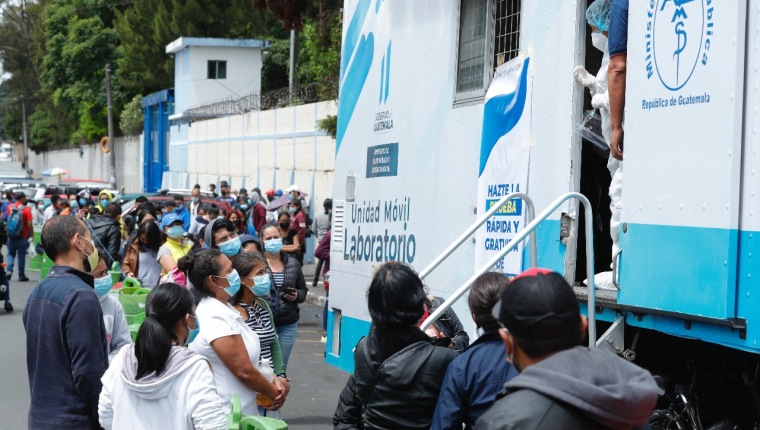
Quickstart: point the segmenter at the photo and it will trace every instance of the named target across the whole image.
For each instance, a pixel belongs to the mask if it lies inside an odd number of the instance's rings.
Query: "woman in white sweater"
[[[99,399],[99,418],[101,426],[106,429],[227,429],[227,411],[217,391],[213,373],[207,360],[184,347],[191,333],[198,329],[194,307],[194,300],[189,290],[176,284],[162,284],[150,292],[146,304],[146,319],[139,329],[135,343],[122,348],[102,378],[103,387]]]

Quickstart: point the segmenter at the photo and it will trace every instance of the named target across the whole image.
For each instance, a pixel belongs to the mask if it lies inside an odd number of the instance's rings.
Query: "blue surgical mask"
[[[295,213],[296,212],[296,208],[294,207],[290,207],[289,206],[288,211],[291,215]]]
[[[200,329],[200,325],[197,316],[192,315],[191,317],[195,319],[196,321],[196,327],[195,329],[191,329],[187,327],[189,331],[188,336],[185,342],[185,346],[186,346],[192,342],[196,338],[198,334]]]
[[[271,254],[276,254],[280,252],[282,248],[282,239],[280,238],[274,238],[276,239],[265,240],[264,245],[265,251],[270,253]]]
[[[265,275],[256,276],[252,278],[254,282],[254,287],[250,289],[255,296],[260,297],[268,295],[270,291],[271,286],[271,282],[270,278],[268,274],[263,274]]]
[[[177,225],[170,227],[167,232],[168,236],[174,239],[181,237],[184,232],[183,226]]]
[[[79,206],[77,201],[71,201],[69,202],[70,208],[78,208],[78,206]]]
[[[221,252],[228,257],[232,257],[238,254],[241,248],[240,237],[236,237],[229,240],[218,245]]]
[[[240,207],[242,210],[246,210],[249,207],[248,204],[241,204]]]
[[[87,200],[83,198],[80,198],[78,201],[80,206],[85,206],[87,202]]]
[[[108,274],[102,278],[98,278],[94,280],[94,289],[98,297],[102,297],[106,295],[110,291],[112,287],[112,277]]]
[[[201,200],[197,197],[193,197],[192,200],[193,203],[197,203]]]
[[[233,268],[232,272],[225,277],[229,284],[229,286],[224,288],[224,290],[228,295],[233,296],[239,291],[241,283],[240,282],[240,277],[237,271]]]
[[[100,200],[100,204],[102,207],[106,207],[110,202],[110,201],[106,199],[102,199]]]

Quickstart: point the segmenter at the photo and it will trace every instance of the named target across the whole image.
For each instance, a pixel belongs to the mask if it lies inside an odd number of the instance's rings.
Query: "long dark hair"
[[[188,314],[193,314],[194,300],[189,290],[177,284],[169,283],[157,286],[148,295],[145,308],[146,312],[146,318],[140,326],[135,342],[135,353],[138,363],[136,379],[140,379],[155,372],[157,376],[164,371],[171,351],[172,341],[179,341],[172,330],[175,325]]]
[[[137,231],[138,240],[141,235],[144,235],[147,241],[144,245],[141,241],[139,247],[143,250],[158,251],[163,241],[163,236],[161,231],[157,224],[153,222],[145,222],[140,224]]]
[[[193,286],[201,297],[216,297],[206,284],[207,278],[212,275],[219,275],[221,268],[220,259],[223,254],[217,249],[195,249],[190,251],[187,255],[179,259],[178,264],[179,269],[187,274]]]
[[[502,293],[509,283],[509,279],[503,273],[493,272],[488,272],[479,276],[474,282],[468,296],[468,304],[474,320],[477,326],[482,328],[486,331],[497,329],[499,326],[497,321],[492,314],[492,309],[496,303],[500,300]]]
[[[370,354],[374,362],[380,363],[392,355],[411,344],[421,341],[429,341],[428,336],[416,326],[424,312],[423,305],[426,299],[425,287],[416,272],[410,267],[402,263],[390,261],[380,266],[374,275],[367,293],[367,304],[373,327],[367,341],[372,345]]]

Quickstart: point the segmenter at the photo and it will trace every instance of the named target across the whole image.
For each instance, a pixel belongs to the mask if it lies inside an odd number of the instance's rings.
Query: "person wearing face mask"
[[[44,202],[40,200],[36,203],[35,207],[32,211],[32,223],[35,225],[42,225],[44,222]]]
[[[121,206],[115,203],[107,205],[103,214],[94,215],[87,220],[85,222],[92,232],[96,243],[107,251],[106,255],[108,268],[115,262],[121,261],[121,250],[122,241],[120,221],[122,212]]]
[[[43,219],[41,224],[45,223],[55,216],[59,215],[60,207],[60,197],[57,195],[52,195],[50,198],[50,204],[44,211]],[[35,224],[39,224],[36,221]]]
[[[315,243],[319,246],[323,238],[331,228],[331,221],[332,199],[329,198],[325,199],[323,204],[324,212],[315,215],[311,228],[315,238]],[[315,252],[315,256],[318,260],[317,267],[315,271],[315,275],[312,286],[316,288],[319,278],[321,272],[322,274],[323,259],[316,256],[316,250]]]
[[[235,226],[230,220],[223,218],[218,218],[209,222],[205,229],[204,236],[203,247],[207,249],[211,248],[220,250],[226,257],[231,258],[240,253],[242,245]]]
[[[177,268],[177,262],[189,252],[192,246],[183,236],[184,233],[183,222],[174,212],[163,215],[161,222],[161,227],[166,237],[164,244],[159,249],[157,255],[157,260],[162,268],[162,275],[170,273]]]
[[[304,303],[308,291],[299,261],[284,252],[283,242],[279,227],[269,224],[264,226],[260,232],[259,238],[265,251],[264,255],[270,270],[270,280],[277,292],[278,304],[275,313],[275,325],[283,354],[283,359],[286,367],[296,339],[298,322],[300,315],[299,303]]]
[[[277,225],[282,241],[282,252],[286,253],[293,258],[298,261],[299,265],[302,265],[301,241],[297,233],[292,227],[291,217],[289,213],[285,213],[281,212],[278,217],[278,221]]]
[[[107,190],[104,189],[99,192],[96,204],[97,209],[102,213],[107,206],[113,201],[113,195]]]
[[[221,181],[220,186],[221,196],[217,197],[216,200],[221,201],[227,202],[231,207],[235,207],[236,202],[234,197],[230,196],[230,188],[227,181]]]
[[[289,212],[291,216],[291,225],[290,229],[296,231],[300,244],[300,252],[303,254],[305,252],[307,232],[307,218],[305,213],[302,209],[302,202],[299,198],[291,202],[289,208]],[[300,259],[302,264],[303,257],[301,254]]]
[[[162,268],[158,261],[158,252],[163,242],[163,237],[160,229],[154,221],[149,220],[145,220],[139,225],[134,238],[126,249],[122,269],[125,274],[128,278],[137,278],[145,288],[152,288],[156,286],[161,276]]]
[[[285,400],[286,390],[279,378],[275,378],[271,381],[264,377],[257,367],[260,359],[261,349],[259,338],[247,325],[237,310],[227,302],[240,290],[240,277],[229,259],[217,249],[203,249],[188,255],[180,260],[180,269],[188,273],[191,282],[201,299],[196,310],[200,331],[193,341],[189,344],[189,349],[207,358],[211,364],[219,392],[224,402],[224,410],[229,410],[230,402],[233,395],[240,395],[241,408],[243,415],[259,415],[256,403],[256,394],[260,393],[272,399],[273,409],[279,409]]]
[[[184,231],[188,231],[190,227],[191,216],[184,204],[184,197],[181,195],[175,195],[173,199],[175,204],[174,211],[183,222]]]
[[[286,397],[290,387],[287,377],[281,349],[275,330],[273,313],[269,305],[271,286],[271,281],[267,269],[266,262],[259,252],[254,253],[242,252],[232,259],[233,268],[241,275],[241,288],[229,301],[236,308],[245,322],[259,337],[261,348],[261,359],[269,360],[270,365],[275,374],[286,388]],[[268,411],[260,406],[259,413],[273,418],[282,419],[278,411]]]
[[[203,206],[200,199],[201,195],[200,190],[200,186],[196,185],[191,192],[191,201],[189,209],[191,220],[198,216],[198,210]]]
[[[478,277],[473,284],[467,299],[471,314],[476,326],[482,333],[475,342],[453,360],[447,369],[433,418],[431,430],[454,429],[458,430],[475,428],[477,420],[493,403],[504,384],[517,375],[517,370],[507,361],[503,343],[498,333],[499,325],[492,313],[492,308],[500,298],[509,281],[503,273],[489,272]]]
[[[191,222],[190,228],[187,232],[194,236],[203,228],[203,227],[207,225],[209,221],[207,211],[207,207],[202,205],[197,209],[197,214]]]
[[[250,233],[258,233],[263,226],[267,221],[267,204],[255,188],[250,195],[251,203],[251,213],[249,218],[254,230]]]
[[[135,428],[150,429],[227,429],[227,415],[228,411],[214,381],[214,373],[208,360],[184,347],[192,332],[199,328],[192,296],[186,288],[176,284],[162,284],[149,293],[146,302],[146,317],[137,334],[135,343],[122,348],[102,379],[103,387],[99,399],[100,425],[105,429]]]
[[[592,97],[591,104],[594,109],[598,109],[602,120],[601,127],[604,140],[610,146],[612,131],[610,108],[610,100],[608,88],[608,70],[610,59],[607,37],[610,26],[610,14],[613,0],[596,0],[587,9],[586,16],[587,22],[592,31],[592,43],[595,48],[603,52],[602,63],[596,76],[592,75],[581,66],[577,66],[574,70],[575,79],[590,90]],[[614,260],[620,250],[619,241],[620,219],[622,208],[622,180],[623,164],[621,160],[616,159],[612,150],[607,164],[612,180],[609,190],[611,215],[610,226],[610,233],[613,244],[612,255]],[[597,277],[596,286],[605,285],[612,289],[611,271]]]
[[[244,214],[239,210],[235,209],[230,212],[229,219],[234,226],[238,234],[248,234],[248,227],[246,224]]]
[[[98,428],[98,398],[102,385],[100,379],[108,366],[106,335],[101,306],[94,289],[94,279],[91,273],[100,259],[89,231],[81,220],[74,217],[57,216],[51,219],[42,229],[41,242],[45,252],[54,263],[46,278],[35,287],[29,296],[22,316],[26,335],[27,366],[31,400],[28,419],[28,429],[73,428]]]
[[[106,342],[109,362],[113,360],[121,347],[132,342],[131,337],[122,305],[114,295],[108,294],[113,285],[112,277],[109,271],[104,257],[105,253],[103,249],[98,247],[98,252],[99,260],[92,273],[94,278],[94,289],[99,299],[103,313],[103,319],[106,332]]]

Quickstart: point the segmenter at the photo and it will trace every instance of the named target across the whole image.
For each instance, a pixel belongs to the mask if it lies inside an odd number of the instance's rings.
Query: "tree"
[[[165,53],[165,46],[180,37],[239,38],[269,38],[272,34],[283,33],[269,13],[251,7],[248,0],[139,0],[132,7],[117,15],[115,26],[117,34],[123,48],[123,56],[118,63],[122,74],[120,78],[132,94],[145,94],[168,88],[173,86],[174,72],[173,58]]]
[[[337,82],[339,78],[342,34],[342,29],[340,23],[340,15],[338,11],[323,13],[323,21],[311,20],[304,25],[303,34],[304,40],[300,54],[299,81],[304,82],[312,82],[317,85],[318,95],[321,100],[337,98]]]
[[[143,130],[142,96],[136,95],[123,109],[120,121],[120,128],[126,135],[130,136],[139,135]]]
[[[73,132],[68,138],[72,144],[84,139],[88,141],[96,141],[107,134],[106,104],[103,81],[105,64],[115,64],[121,52],[118,48],[118,41],[115,30],[109,26],[113,21],[113,10],[119,5],[114,0],[53,0],[45,15],[44,24],[47,42],[43,62],[43,71],[42,76],[44,85],[50,92],[54,106],[70,114]],[[114,85],[114,105],[122,106],[124,97],[119,85]]]

